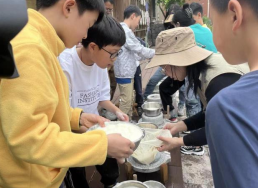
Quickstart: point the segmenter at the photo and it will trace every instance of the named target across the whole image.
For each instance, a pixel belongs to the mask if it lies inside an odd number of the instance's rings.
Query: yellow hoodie
[[[47,19],[39,13],[33,10],[29,10],[29,22],[19,35],[12,41],[15,57],[20,76],[18,79],[10,80],[1,80],[0,91],[0,180],[0,188],[59,188],[65,176],[68,167],[80,167],[101,164],[105,161],[107,153],[107,138],[104,132],[100,131],[95,131],[83,134],[75,134],[71,132],[71,129],[75,130],[79,128],[79,117],[82,109],[71,109],[69,103],[69,97],[68,84],[65,76],[58,62],[57,57],[65,48],[64,44],[57,35],[54,29]]]

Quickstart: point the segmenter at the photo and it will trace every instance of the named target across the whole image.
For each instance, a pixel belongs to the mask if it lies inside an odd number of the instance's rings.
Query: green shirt
[[[202,45],[206,47],[204,48],[215,53],[217,53],[218,52],[214,44],[213,39],[213,35],[211,31],[207,28],[202,26],[199,24],[195,24],[190,26],[190,28],[193,30],[195,37],[196,42],[200,44],[197,46],[203,47],[199,45]]]

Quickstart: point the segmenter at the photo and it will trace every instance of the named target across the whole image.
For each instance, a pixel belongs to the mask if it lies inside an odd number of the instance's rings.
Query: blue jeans
[[[178,106],[184,106],[185,103],[186,107],[186,113],[187,117],[190,117],[196,114],[202,110],[201,103],[198,95],[195,96],[194,92],[192,88],[191,87],[189,91],[187,94],[187,90],[189,83],[187,77],[185,80],[185,84],[181,86],[181,88],[179,90],[179,102]]]
[[[160,81],[166,76],[161,73],[162,68],[160,66],[157,71],[155,73],[151,78],[148,83],[146,87],[144,95],[144,99],[146,100],[149,95],[152,94],[156,86],[159,82]]]

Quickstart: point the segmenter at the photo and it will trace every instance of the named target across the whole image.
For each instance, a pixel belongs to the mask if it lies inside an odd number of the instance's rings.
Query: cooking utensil
[[[119,183],[113,188],[149,188],[148,186],[141,182],[132,180],[128,180],[130,181],[121,182],[123,183]]]
[[[161,98],[159,94],[152,94],[148,96],[147,99],[148,102],[157,102],[161,104]]]
[[[143,130],[139,127],[131,123],[127,122],[115,121],[111,121],[113,122],[105,122],[105,126],[107,127],[108,126],[119,126],[117,125],[121,126],[122,125],[126,127],[128,126],[132,126],[135,130],[135,131],[139,131],[140,132],[139,136],[140,137],[134,140],[131,140],[135,145],[134,151],[135,150],[136,150],[140,143],[143,138],[144,138],[145,134],[144,130]],[[96,129],[101,130],[101,128],[99,124],[97,124],[95,125],[88,130],[89,131],[98,130]],[[114,133],[123,134],[117,130],[117,131],[119,132],[116,132]],[[131,139],[127,138],[128,139],[130,140]],[[103,130],[105,130],[104,128]],[[115,132],[113,132],[111,132],[113,133]]]
[[[156,124],[149,122],[142,122],[135,124],[141,128],[145,128],[158,129],[158,126]]]
[[[157,181],[147,181],[143,183],[148,186],[150,188],[165,188],[165,186],[159,182]]]
[[[161,113],[162,105],[160,103],[156,102],[147,102],[143,104],[142,107],[143,111],[146,116],[153,117],[159,116]]]

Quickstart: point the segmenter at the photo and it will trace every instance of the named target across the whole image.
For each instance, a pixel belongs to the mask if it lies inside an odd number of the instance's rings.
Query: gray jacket
[[[121,53],[117,59],[114,64],[114,70],[116,79],[117,78],[134,78],[134,77],[137,67],[136,61],[139,60],[149,59],[153,57],[155,54],[155,50],[142,46],[138,39],[135,36],[131,29],[125,23],[121,23],[126,35],[126,42],[124,46],[122,48],[123,52]]]

